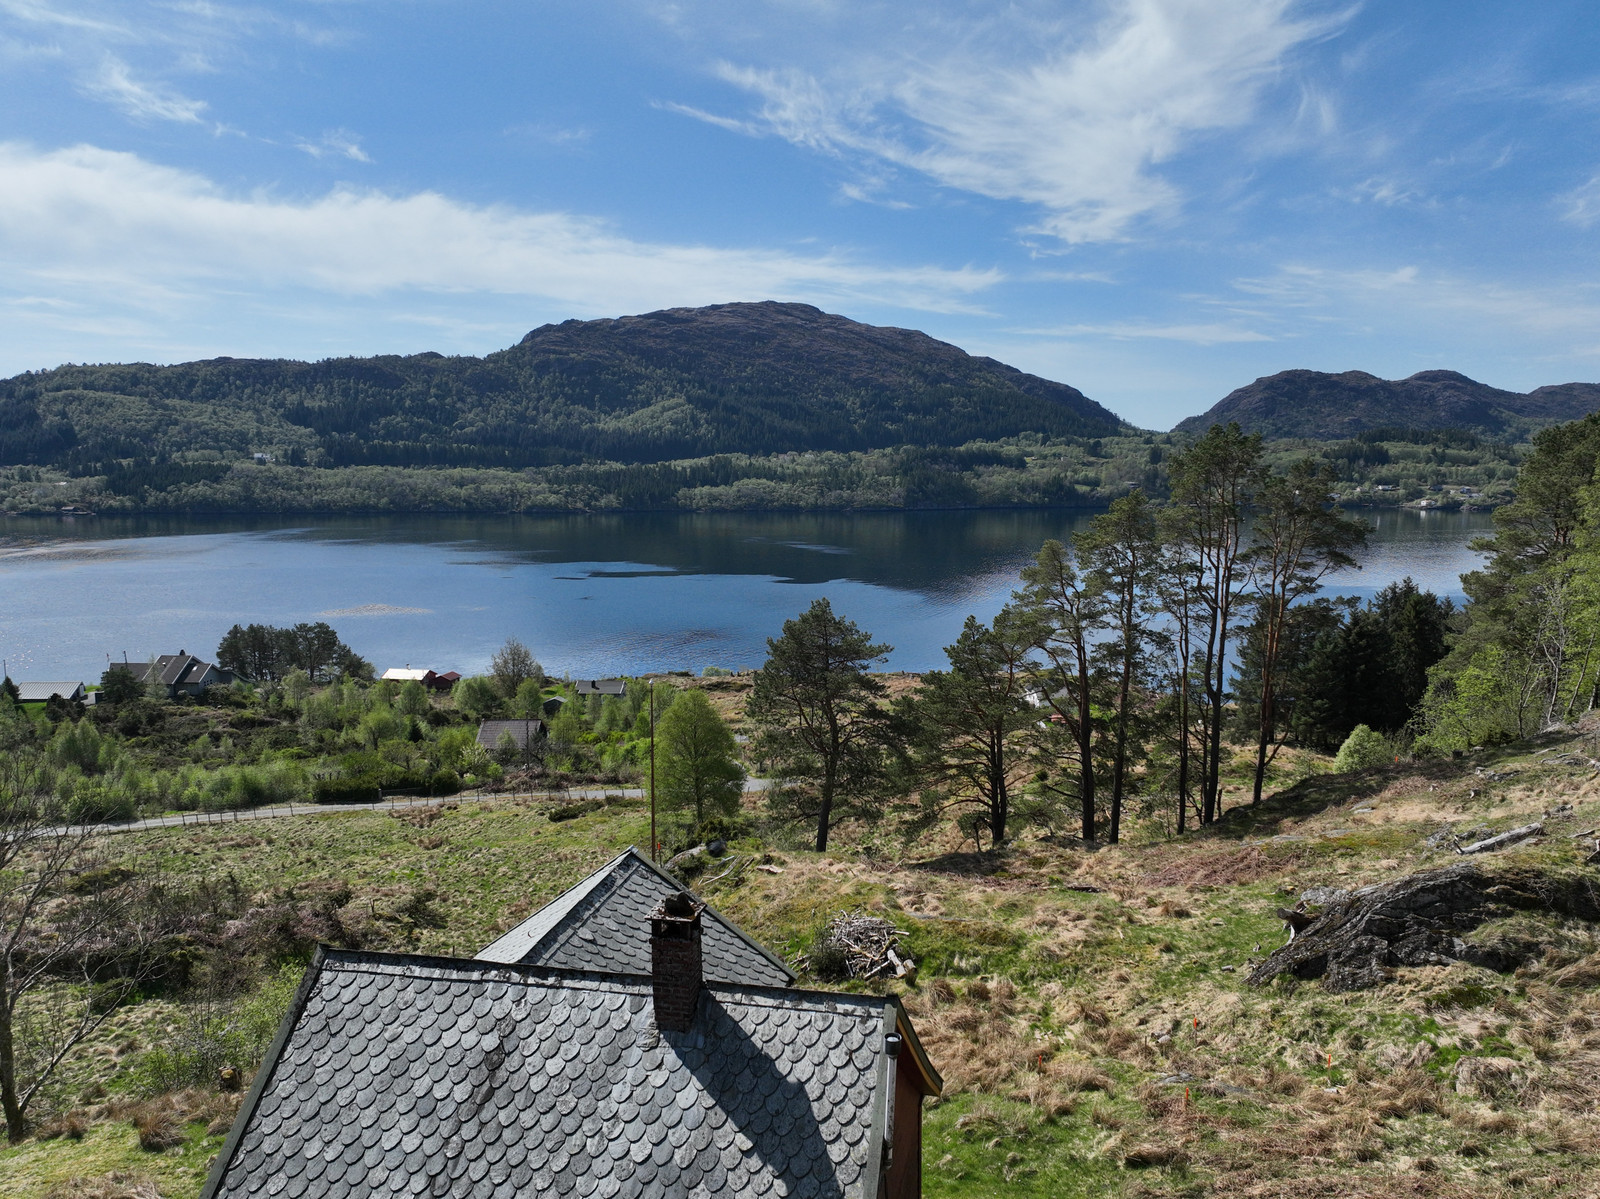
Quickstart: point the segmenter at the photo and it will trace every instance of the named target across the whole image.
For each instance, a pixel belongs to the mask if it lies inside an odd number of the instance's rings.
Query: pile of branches
[[[866,980],[894,977],[914,981],[916,969],[914,960],[899,949],[903,932],[889,920],[854,911],[840,913],[832,919],[815,941],[809,953],[800,955],[794,965],[820,979],[852,978]]]

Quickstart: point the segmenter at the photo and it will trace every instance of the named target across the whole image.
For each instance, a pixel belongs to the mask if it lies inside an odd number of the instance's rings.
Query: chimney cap
[[[696,901],[693,895],[686,891],[680,891],[666,897],[662,902],[659,910],[661,916],[682,920],[692,919],[703,909],[703,905]]]

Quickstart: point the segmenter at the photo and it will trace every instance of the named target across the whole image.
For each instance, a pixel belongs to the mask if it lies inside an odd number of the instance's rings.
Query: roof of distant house
[[[389,668],[382,674],[382,680],[401,681],[426,681],[435,674],[432,670],[406,668]]]
[[[897,1068],[913,1070],[919,1091],[936,1095],[940,1088],[895,998],[707,984],[693,1027],[683,1033],[659,1028],[653,1016],[651,978],[476,961],[320,950],[203,1191],[204,1196],[361,1199],[422,1193],[504,1199],[527,1195],[839,1196],[873,1199],[879,1194]],[[914,1052],[896,1055],[897,1031]]]
[[[513,719],[509,720],[486,720],[480,724],[476,739],[477,745],[492,751],[498,747],[503,736],[510,735],[520,749],[526,750],[531,742],[536,741],[544,735],[544,721],[537,719]]]
[[[140,681],[149,681],[152,668],[161,683],[169,687],[193,684],[203,679],[207,672],[215,670],[220,674],[228,673],[182,650],[178,654],[157,656],[153,664],[147,663],[141,667],[130,663],[129,668]]]
[[[668,896],[679,892],[683,886],[632,847],[480,951],[477,957],[482,960],[647,975],[651,967],[649,914]],[[783,987],[792,984],[796,976],[789,967],[708,905],[704,914],[704,976],[709,980]]]
[[[21,702],[33,702],[46,701],[53,695],[68,699],[84,690],[84,682],[60,680],[57,681],[14,681],[18,691],[18,697]]]
[[[625,691],[625,680],[620,678],[611,678],[596,680],[576,680],[574,685],[576,694],[580,695],[595,694],[615,696],[622,696]]]

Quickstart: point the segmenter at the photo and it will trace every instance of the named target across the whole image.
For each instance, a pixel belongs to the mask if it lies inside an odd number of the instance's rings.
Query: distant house
[[[180,650],[177,654],[159,656],[153,663],[137,666],[130,664],[129,668],[136,678],[147,685],[155,678],[165,690],[167,698],[176,698],[180,695],[199,696],[207,687],[231,685],[235,680],[235,674]]]
[[[407,1195],[511,1199],[536,1196],[690,1199],[918,1199],[921,1193],[923,1099],[941,1094],[942,1084],[897,998],[799,989],[784,965],[632,851],[570,890],[472,960],[319,949],[203,1189],[201,1199],[387,1199]]]
[[[621,697],[625,692],[625,680],[618,678],[596,680],[577,680],[574,685],[577,696],[585,696],[595,694],[600,695]]]
[[[461,677],[459,673],[454,671],[438,674],[431,670],[410,668],[409,664],[403,668],[390,668],[381,676],[382,680],[401,682],[417,681],[430,690],[449,692]]]
[[[381,677],[381,681],[389,681],[402,682],[416,681],[427,687],[433,686],[436,675],[434,671],[423,669],[414,669],[408,666],[403,668],[391,668],[385,671]]]
[[[47,702],[53,695],[69,701],[85,701],[87,694],[84,683],[73,681],[16,681],[19,701],[24,703],[33,702]]]
[[[477,744],[491,753],[498,749],[502,738],[508,734],[516,743],[519,750],[526,753],[544,737],[546,732],[544,722],[537,719],[514,719],[510,720],[487,720],[480,724],[476,740]]]

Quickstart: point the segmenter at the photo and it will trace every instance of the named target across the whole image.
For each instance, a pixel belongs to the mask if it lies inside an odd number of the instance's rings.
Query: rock
[[[1475,946],[1462,938],[1485,921],[1524,911],[1600,920],[1600,883],[1580,875],[1556,875],[1528,869],[1492,873],[1472,864],[1463,863],[1355,891],[1331,904],[1297,932],[1293,940],[1269,956],[1247,976],[1252,985],[1263,985],[1284,972],[1300,979],[1319,979],[1329,991],[1352,991],[1383,984],[1394,968],[1467,962],[1500,971],[1511,970],[1539,952],[1539,946],[1520,942]]]
[[[1322,907],[1345,900],[1350,895],[1346,889],[1322,886],[1316,886],[1301,892],[1298,897],[1301,904]]]

